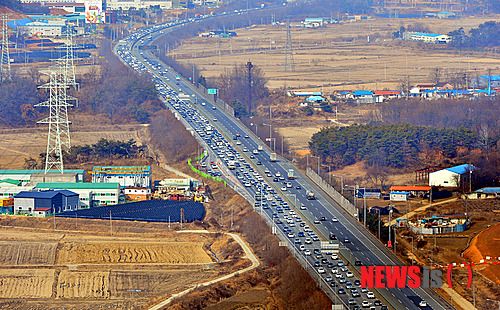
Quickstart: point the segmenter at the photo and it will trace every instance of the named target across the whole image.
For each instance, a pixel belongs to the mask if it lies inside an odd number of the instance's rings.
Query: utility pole
[[[112,214],[110,209],[110,229],[111,237],[113,235],[112,226]]]
[[[292,72],[296,71],[295,70],[294,66],[293,51],[292,42],[290,29],[290,25],[289,18],[287,18],[287,32],[284,56],[285,57],[283,65],[283,71],[288,72],[286,71]]]
[[[249,60],[246,65],[246,67],[248,70],[248,113],[251,114],[252,112],[252,71],[253,65]]]
[[[231,208],[231,230],[233,227],[233,211],[234,213],[233,208],[234,207],[232,203]]]

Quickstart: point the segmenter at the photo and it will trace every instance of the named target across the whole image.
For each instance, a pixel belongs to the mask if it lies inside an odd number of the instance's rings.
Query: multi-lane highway
[[[279,157],[276,162],[270,160],[272,151],[236,118],[228,115],[207,96],[201,92],[190,82],[180,77],[149,51],[138,49],[142,45],[150,45],[163,34],[176,29],[181,24],[196,21],[191,19],[157,26],[142,30],[120,41],[114,48],[123,61],[141,73],[150,73],[164,103],[195,136],[200,143],[207,151],[208,155],[204,160],[208,172],[222,177],[232,187],[254,205],[256,209],[273,228],[274,232],[286,243],[293,254],[307,269],[325,292],[336,302],[350,309],[362,308],[381,309],[453,309],[450,305],[432,290],[419,288],[383,289],[372,290],[362,289],[359,284],[359,265],[400,265],[396,257],[369,233],[353,218],[341,209],[339,205],[324,193],[286,160]],[[339,243],[339,251],[321,250],[320,242],[328,240],[331,234],[334,243]],[[294,169],[296,178],[288,181],[287,174],[290,169]],[[306,195],[312,191],[317,199],[309,200]]]

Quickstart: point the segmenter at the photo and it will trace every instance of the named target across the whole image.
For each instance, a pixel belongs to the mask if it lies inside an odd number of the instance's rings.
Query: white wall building
[[[152,6],[158,6],[162,9],[172,9],[172,0],[108,0],[106,3],[106,8],[109,10],[127,10],[131,8],[142,9],[140,8],[146,9]]]
[[[133,186],[144,187],[151,187],[152,183],[151,176],[151,166],[94,166],[92,171],[89,173],[92,173],[92,183],[119,183],[122,188],[127,187]]]
[[[474,166],[471,166],[468,164],[461,165],[429,173],[429,186],[452,187],[459,187],[464,178],[466,173],[469,173],[474,170]]]
[[[60,189],[66,189],[79,194],[80,202],[80,208],[98,207],[104,205],[113,205],[124,202],[124,197],[121,193],[120,184],[116,183],[38,183],[36,188],[42,190],[51,189],[55,190]]]

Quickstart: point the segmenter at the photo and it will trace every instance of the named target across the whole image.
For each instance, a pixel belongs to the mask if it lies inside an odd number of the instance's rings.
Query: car
[[[427,305],[426,301],[422,300],[419,302],[419,307],[422,308],[428,307],[427,306]]]
[[[332,222],[338,222],[338,219],[335,217],[333,217],[332,220]]]
[[[326,217],[323,216],[319,219],[322,221],[326,221]]]
[[[350,291],[352,292],[351,293],[352,297],[357,298],[355,297],[360,297],[360,293],[355,289],[354,289]]]
[[[296,187],[297,190],[300,190],[301,188],[300,184],[299,186],[298,184]]]
[[[327,275],[325,279],[328,283],[329,282],[333,280],[332,276],[328,275],[328,277]]]
[[[349,278],[353,277],[354,276],[352,272],[348,271],[346,274],[346,277]]]
[[[255,159],[255,157],[252,153],[252,155],[250,155],[250,159]]]
[[[317,219],[315,219],[314,222],[314,224],[320,224],[320,221]]]
[[[278,177],[282,176],[281,175],[280,172],[276,172],[275,176]]]
[[[249,136],[247,135],[245,135],[244,138],[249,138]]]
[[[362,266],[363,265],[361,261],[360,260],[356,260],[355,262],[355,266]]]
[[[328,264],[328,260],[326,258],[322,258],[321,261],[322,264]],[[321,255],[322,257],[322,254],[318,254]]]
[[[320,267],[321,265],[319,261],[315,261],[314,263],[314,267]]]
[[[273,182],[279,182],[279,179],[277,177],[273,179]]]
[[[304,255],[308,256],[312,255],[311,254],[310,250],[305,250],[304,253]]]
[[[361,285],[361,281],[359,280],[355,280],[354,283],[354,285],[359,286]]]
[[[380,309],[381,310],[388,310],[388,306],[384,305],[382,305]]]
[[[345,278],[344,277],[340,277],[339,279],[339,283],[346,283],[347,282]]]
[[[338,290],[338,294],[346,294],[346,292],[343,288],[339,288]]]
[[[331,281],[330,284],[331,287],[338,287],[338,285],[335,281]]]
[[[338,273],[338,269],[335,267],[333,267],[331,271],[333,274],[337,274]]]
[[[346,282],[345,285],[347,289],[351,289],[353,286],[351,282]]]
[[[245,148],[243,148],[243,152],[248,152],[248,150],[245,146]]]
[[[337,263],[338,268],[339,267],[343,267],[344,266],[344,262],[341,260],[340,259]]]
[[[334,266],[334,264],[330,262],[327,264],[328,269],[329,268],[333,268]]]
[[[306,244],[311,244],[312,242],[313,241],[309,238],[306,238],[305,241]]]
[[[368,291],[367,294],[367,298],[371,299],[375,299],[375,294],[372,292]]]
[[[300,208],[300,210],[306,210],[307,209],[305,205],[301,205]]]
[[[345,238],[344,241],[344,243],[350,243],[350,240],[347,238]]]
[[[213,108],[211,109],[216,110],[216,107],[214,106],[211,107]]]
[[[366,288],[361,288],[361,293],[367,293],[368,291],[368,289]]]
[[[353,305],[356,304],[355,300],[351,298],[351,299],[348,300],[349,305]]]
[[[319,267],[317,271],[319,271],[317,272],[321,274],[325,273],[325,269],[323,267]]]
[[[292,233],[288,233],[288,238],[295,238],[295,235]]]
[[[368,308],[370,305],[370,303],[369,302],[364,300],[362,303],[362,307],[364,308]]]
[[[380,300],[375,300],[374,302],[374,306],[381,306],[382,304]]]
[[[295,238],[295,244],[301,244],[301,242],[299,238]]]
[[[333,260],[337,260],[338,259],[338,255],[335,253],[334,252],[331,256],[332,261]]]
[[[286,186],[282,186],[281,189],[283,191],[287,191],[287,190]]]
[[[283,222],[279,219],[278,219],[274,222],[277,224],[283,224]]]

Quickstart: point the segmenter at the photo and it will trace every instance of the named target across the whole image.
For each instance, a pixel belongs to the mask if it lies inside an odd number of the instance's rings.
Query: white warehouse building
[[[120,188],[120,184],[116,183],[38,183],[35,189],[46,190],[50,189],[55,190],[60,190],[65,189],[79,194],[80,204],[80,208],[96,207],[106,205],[115,205],[124,202],[125,200]]]
[[[469,173],[474,170],[474,166],[468,164],[465,164],[453,167],[452,167],[429,173],[429,186],[450,187],[459,187],[466,177],[466,173]]]

